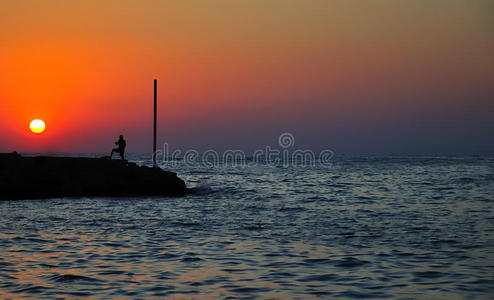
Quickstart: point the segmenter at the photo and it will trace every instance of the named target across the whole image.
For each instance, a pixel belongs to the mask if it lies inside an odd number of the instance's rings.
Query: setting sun
[[[30,122],[30,128],[33,133],[42,133],[45,129],[45,124],[42,120],[36,119]]]

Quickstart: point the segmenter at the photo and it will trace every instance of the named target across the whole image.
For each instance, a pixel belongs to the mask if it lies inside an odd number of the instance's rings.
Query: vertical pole
[[[156,156],[157,136],[157,81],[155,78],[154,83],[154,121],[153,140],[153,165],[155,166],[157,165],[156,160]]]

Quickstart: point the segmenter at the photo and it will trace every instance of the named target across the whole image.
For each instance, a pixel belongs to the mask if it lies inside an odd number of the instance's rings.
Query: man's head
[[[122,139],[124,138],[123,135],[120,135],[119,138]]]

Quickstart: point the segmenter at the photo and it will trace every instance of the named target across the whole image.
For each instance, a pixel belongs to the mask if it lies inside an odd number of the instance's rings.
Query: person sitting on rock
[[[125,160],[124,157],[125,150],[126,146],[126,142],[123,137],[123,135],[120,135],[119,138],[120,139],[116,142],[114,143],[119,147],[112,149],[112,151],[110,156],[110,160],[115,152],[119,154],[120,155],[122,160]]]

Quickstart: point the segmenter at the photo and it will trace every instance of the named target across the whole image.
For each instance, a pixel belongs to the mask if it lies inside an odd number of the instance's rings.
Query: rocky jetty
[[[26,157],[13,152],[12,154],[0,154],[0,200],[33,199],[67,197],[89,197],[140,196],[183,196],[189,192],[183,180],[177,177],[176,173],[165,171],[159,168],[140,166],[130,162],[105,158],[46,157],[46,156]]]

